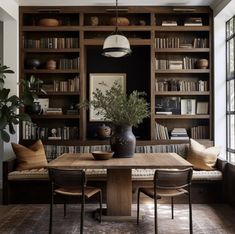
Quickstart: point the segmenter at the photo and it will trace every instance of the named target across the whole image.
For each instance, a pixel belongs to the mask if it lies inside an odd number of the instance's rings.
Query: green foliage
[[[23,91],[22,98],[24,102],[25,105],[32,105],[35,98],[36,100],[38,97],[36,93],[39,92],[45,93],[46,94],[45,90],[42,89],[41,86],[43,83],[43,81],[38,78],[37,78],[34,76],[32,74],[28,80],[27,79],[21,80],[20,85],[24,86],[23,87]]]
[[[109,120],[115,125],[124,125],[135,126],[135,127],[143,121],[143,119],[149,116],[149,106],[145,99],[144,100],[145,93],[143,92],[134,91],[129,95],[126,94],[118,83],[114,83],[114,85],[103,93],[101,90],[97,89],[93,93],[94,99],[90,103],[98,113],[96,114],[100,115],[100,114],[104,116],[104,120]]]
[[[21,121],[25,120],[26,121],[31,121],[29,116],[23,113],[17,113],[18,110],[24,106],[24,100],[20,98],[15,95],[9,96],[10,92],[10,89],[3,88],[5,83],[4,79],[6,79],[6,74],[14,73],[13,71],[8,68],[10,67],[4,66],[0,66],[0,139],[1,139],[6,142],[9,142],[10,138],[9,134],[15,134],[14,124],[15,125],[16,125]],[[8,134],[7,128],[9,132]]]

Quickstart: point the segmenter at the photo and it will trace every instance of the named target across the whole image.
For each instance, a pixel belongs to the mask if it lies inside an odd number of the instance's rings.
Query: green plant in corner
[[[128,95],[124,92],[120,84],[119,85],[116,81],[113,86],[109,89],[108,89],[103,93],[100,89],[96,89],[93,93],[93,100],[89,103],[99,112],[96,114],[104,116],[104,120],[111,121],[114,125],[119,126],[125,125],[130,126],[134,126],[135,128],[138,124],[142,123],[143,119],[149,116],[149,106],[144,97],[146,95],[144,92],[134,91]]]
[[[15,125],[19,124],[20,121],[31,121],[30,117],[27,114],[23,113],[18,113],[18,110],[24,106],[24,100],[15,95],[10,96],[10,89],[4,88],[5,81],[6,77],[6,74],[10,74],[14,73],[13,71],[8,68],[10,67],[4,66],[0,66],[0,139],[4,141],[5,142],[9,142],[10,138],[10,134],[16,134],[14,126]],[[9,133],[8,132],[8,128],[9,129]]]

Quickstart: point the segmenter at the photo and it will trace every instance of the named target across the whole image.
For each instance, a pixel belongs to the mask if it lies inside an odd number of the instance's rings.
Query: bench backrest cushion
[[[194,169],[203,170],[214,170],[215,165],[217,160],[217,158],[220,152],[219,148],[215,147],[211,147],[207,148],[203,145],[192,139],[190,139],[190,144],[187,159],[193,166]]]
[[[32,145],[28,148],[22,145],[14,143],[12,143],[12,147],[15,153],[17,161],[17,166],[16,170],[27,170],[31,169],[42,168],[47,166],[47,161],[43,144],[42,144],[41,140],[38,140]]]

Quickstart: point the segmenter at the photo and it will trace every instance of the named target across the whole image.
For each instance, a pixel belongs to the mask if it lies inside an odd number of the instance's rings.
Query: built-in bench
[[[15,159],[11,159],[3,162],[3,204],[18,203],[42,203],[49,201],[49,183],[47,169],[36,169],[20,171],[15,171],[17,161]],[[217,158],[216,169],[212,171],[198,171],[194,170],[193,173],[192,199],[194,203],[215,202],[223,202],[223,175],[226,162]],[[175,144],[173,145],[161,145],[139,146],[136,147],[136,152],[142,153],[165,152],[175,152],[185,158],[187,153],[188,144]],[[148,186],[152,184],[154,169],[132,169],[133,192],[135,201],[136,189],[140,186],[144,185]],[[106,174],[106,169],[87,169],[86,172],[88,179],[88,183],[92,185],[101,186],[105,192]],[[77,152],[90,152],[96,150],[108,150],[110,146],[82,146],[78,148]]]

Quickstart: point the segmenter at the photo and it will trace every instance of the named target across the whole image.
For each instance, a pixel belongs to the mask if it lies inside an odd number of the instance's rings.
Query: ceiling
[[[200,5],[205,6],[205,5],[214,6],[218,5],[219,1],[220,2],[224,0],[130,0],[119,0],[118,5],[140,6],[146,5],[159,6],[167,6],[167,5],[171,6],[175,5],[182,6],[192,5],[191,6],[195,5],[200,6]],[[19,5],[46,6],[58,6],[60,5],[67,6],[71,5],[76,6],[92,6],[115,5],[115,0],[62,0],[15,0]]]

